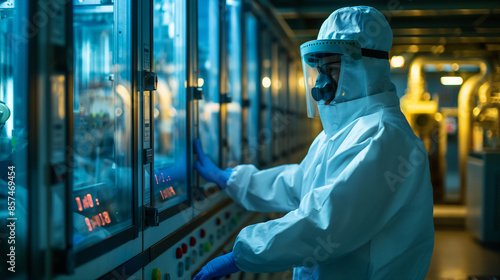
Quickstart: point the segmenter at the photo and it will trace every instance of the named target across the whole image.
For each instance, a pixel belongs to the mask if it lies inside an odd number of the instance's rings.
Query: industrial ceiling
[[[392,27],[394,36],[392,53],[415,52],[422,52],[441,53],[450,51],[471,52],[500,52],[500,1],[486,1],[482,0],[472,1],[457,0],[453,1],[433,0],[383,0],[353,1],[343,0],[339,1],[329,0],[269,0],[282,25],[296,43],[300,44],[306,41],[315,39],[323,21],[336,9],[347,6],[364,5],[375,7],[385,15]]]

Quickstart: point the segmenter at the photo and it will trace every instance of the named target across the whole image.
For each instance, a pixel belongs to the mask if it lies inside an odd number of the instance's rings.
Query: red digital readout
[[[86,194],[83,198],[77,197],[75,197],[76,203],[77,203],[77,207],[79,211],[83,211],[84,209],[93,208],[94,206],[94,204],[93,199],[91,194]],[[97,205],[99,205],[99,200],[96,198],[95,200]]]
[[[156,184],[159,184],[161,180],[162,183],[163,182],[167,182],[171,180],[170,176],[168,175],[166,176],[166,180],[162,171],[160,174],[160,178],[158,178],[157,174],[153,175],[155,176]]]
[[[77,204],[78,210],[81,211],[83,210],[81,201],[80,197],[76,197],[75,199]]]
[[[100,214],[93,216],[90,220],[87,216],[85,219],[85,222],[87,226],[89,231],[91,231],[96,228],[99,227],[101,227],[107,224],[111,224],[111,220],[107,211],[103,211],[105,212],[99,213]]]
[[[164,200],[170,197],[175,196],[175,191],[171,185],[170,187],[168,187],[162,190],[160,190],[160,193],[163,200]]]

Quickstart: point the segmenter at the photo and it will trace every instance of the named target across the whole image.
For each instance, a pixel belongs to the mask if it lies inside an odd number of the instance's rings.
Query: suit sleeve
[[[327,165],[326,174],[320,174],[328,177],[327,184],[315,187],[302,198],[299,208],[278,219],[245,227],[239,234],[233,249],[237,266],[243,271],[254,272],[271,272],[284,271],[293,267],[308,266],[308,260],[314,259],[318,264],[331,262],[355,250],[368,242],[390,221],[413,195],[414,189],[405,185],[420,176],[428,166],[427,160],[420,166],[415,166],[404,180],[391,185],[392,181],[384,175],[388,172],[398,173],[399,164],[396,159],[400,156],[408,157],[412,150],[406,145],[387,145],[387,140],[383,146],[380,139],[370,138],[349,148],[349,150],[334,153]]]
[[[253,165],[240,165],[235,167],[228,181],[226,191],[232,199],[250,211],[269,212],[288,212],[298,208],[300,203],[300,192],[302,187],[303,175],[302,168],[297,164],[289,164],[263,170],[259,170]]]

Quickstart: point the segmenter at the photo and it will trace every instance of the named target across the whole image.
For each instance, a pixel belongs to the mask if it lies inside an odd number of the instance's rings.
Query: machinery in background
[[[401,108],[414,132],[423,142],[429,157],[429,163],[431,167],[431,179],[433,187],[433,194],[434,200],[439,202],[444,200],[445,193],[444,188],[444,173],[443,166],[440,162],[440,156],[442,153],[442,147],[435,141],[437,138],[436,133],[441,125],[442,116],[438,112],[439,99],[436,95],[431,100],[431,95],[427,92],[420,97],[406,95],[401,98]]]
[[[472,107],[479,88],[490,73],[490,67],[484,58],[449,58],[420,56],[414,59],[410,66],[408,77],[408,91],[401,99],[401,106],[402,110],[416,134],[422,139],[428,151],[431,173],[431,178],[434,189],[434,203],[463,203],[465,199],[466,181],[466,168],[467,154],[470,149],[472,125],[470,121],[472,114]],[[442,107],[437,97],[430,98],[430,94],[426,92],[427,85],[424,75],[425,66],[439,66],[444,64],[452,65],[457,69],[465,65],[472,66],[478,70],[469,75],[460,88],[458,95],[458,107]],[[453,68],[452,72],[457,71]]]
[[[477,105],[473,110],[472,150],[475,152],[492,151],[499,151],[500,149],[500,84],[493,85],[490,81],[481,86],[478,96]]]
[[[467,227],[479,241],[486,243],[500,243],[500,146],[499,141],[500,119],[500,90],[499,83],[487,82],[480,88],[477,102],[478,106],[473,109],[473,118],[472,151],[469,155],[467,162]]]

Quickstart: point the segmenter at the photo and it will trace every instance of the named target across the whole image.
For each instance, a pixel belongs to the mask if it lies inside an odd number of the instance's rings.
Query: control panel
[[[228,242],[233,240],[240,230],[249,222],[252,217],[252,213],[235,204],[233,203],[223,209],[192,231],[184,235],[183,239],[174,244],[164,252],[144,267],[144,279],[151,279],[155,280],[166,279],[181,279],[190,280],[199,269],[210,260],[218,256],[227,251],[227,246],[233,246]]]

